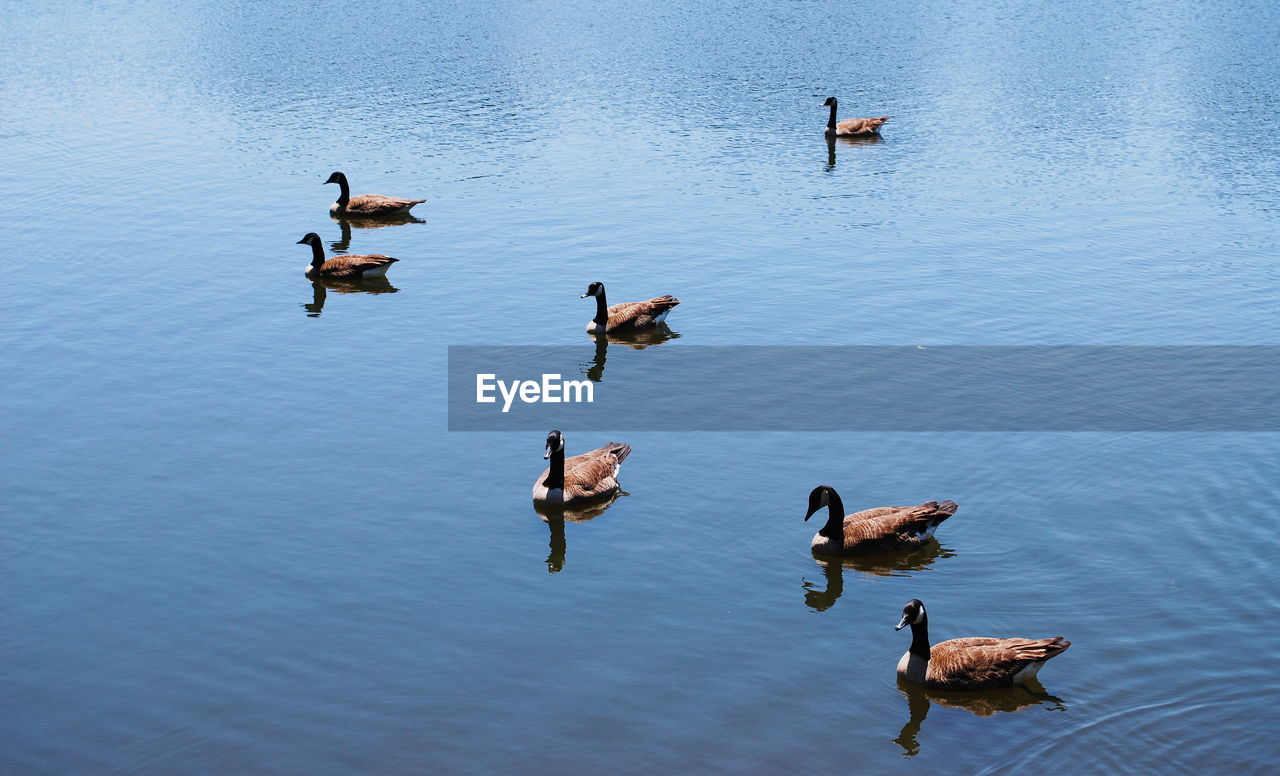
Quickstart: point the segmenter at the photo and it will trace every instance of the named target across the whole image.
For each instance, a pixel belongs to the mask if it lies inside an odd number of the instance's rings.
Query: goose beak
[[[804,518],[805,521],[808,521],[812,515],[816,513],[821,507],[813,507],[809,509]]]
[[[304,239],[300,239],[296,244],[306,244],[308,240]]]
[[[544,454],[544,460],[549,459],[553,452],[550,446],[548,446]]]
[[[901,630],[909,624],[909,615],[904,614],[899,624],[895,627],[895,631]]]
[[[585,298],[590,295],[585,293],[580,296],[580,300],[581,298]]]

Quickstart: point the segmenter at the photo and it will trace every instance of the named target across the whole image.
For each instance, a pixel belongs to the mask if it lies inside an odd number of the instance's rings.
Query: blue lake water
[[[671,339],[647,348],[609,347],[610,367],[689,345],[1279,345],[1280,7],[1264,2],[1023,3],[617,2],[155,4],[109,1],[9,6],[0,40],[0,193],[6,204],[8,282],[1,287],[1,468],[0,773],[416,773],[1266,773],[1274,766],[1280,440],[1264,433],[629,433],[622,497],[594,520],[545,523],[529,504],[530,485],[543,467],[543,432],[447,432],[447,345],[579,346],[590,362],[588,282],[605,281],[612,302],[677,294]],[[908,598],[928,603],[934,640],[971,635],[1067,636],[1074,645],[1039,674],[1047,695],[939,697],[898,687],[893,668],[910,639],[893,629]],[[809,553],[806,494],[820,483],[836,486],[850,509],[951,498],[961,505],[926,554],[886,563],[822,564]],[[309,231],[340,251],[398,256],[383,290],[316,289],[303,277]],[[427,198],[416,224],[346,228],[328,217],[330,171],[345,170],[355,191]],[[880,141],[824,143],[825,96],[839,96],[842,116],[892,115]],[[564,429],[570,455],[605,444],[613,433]],[[671,385],[673,405],[700,386]]]

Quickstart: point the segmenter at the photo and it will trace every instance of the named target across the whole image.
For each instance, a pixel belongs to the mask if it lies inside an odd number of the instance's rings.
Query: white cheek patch
[[[919,624],[923,622],[925,615],[925,609],[921,606],[917,615],[912,624]]]

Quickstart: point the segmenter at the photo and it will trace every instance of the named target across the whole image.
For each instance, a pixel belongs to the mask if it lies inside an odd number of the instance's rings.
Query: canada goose
[[[550,465],[535,482],[532,493],[534,504],[557,506],[579,505],[613,496],[619,488],[616,478],[622,463],[633,449],[627,444],[611,442],[605,446],[565,460],[563,436],[559,430],[553,430],[547,435],[544,459],[550,459]]]
[[[846,515],[839,494],[831,486],[821,485],[811,491],[805,521],[825,506],[829,509],[828,520],[812,539],[811,547],[814,552],[830,555],[851,555],[885,553],[919,548],[929,541],[938,525],[956,512],[958,505],[952,501],[931,501],[917,506],[881,507]]]
[[[680,300],[670,295],[666,295],[641,302],[623,303],[611,306],[607,305],[605,287],[601,282],[594,282],[589,285],[586,291],[580,298],[595,296],[597,305],[597,314],[586,327],[587,333],[624,332],[641,330],[655,327],[664,321],[671,309],[680,304]]]
[[[323,247],[319,236],[314,233],[308,233],[297,243],[310,245],[313,255],[312,260],[306,270],[306,275],[313,279],[353,280],[363,278],[385,277],[387,269],[399,259],[383,255],[340,255],[326,261]]]
[[[1042,665],[1068,648],[1071,644],[1061,636],[1042,639],[1008,638],[962,638],[945,641],[931,647],[929,643],[927,614],[921,600],[913,599],[903,607],[903,615],[895,630],[911,625],[912,644],[897,665],[897,675],[904,680],[931,688],[949,690],[972,690],[1015,686],[1033,679]]]
[[[839,137],[862,136],[879,134],[881,126],[891,118],[887,116],[868,118],[852,118],[837,122],[836,116],[838,100],[834,97],[828,97],[822,105],[830,107],[829,120],[825,129],[826,134]]]
[[[351,197],[348,180],[343,172],[333,172],[324,184],[337,183],[340,187],[340,195],[329,211],[331,216],[352,217],[374,217],[407,214],[412,207],[426,201],[425,199],[409,199],[373,194],[363,194]]]

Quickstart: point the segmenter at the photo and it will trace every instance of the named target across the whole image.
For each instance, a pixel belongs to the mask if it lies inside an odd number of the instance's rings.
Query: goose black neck
[[[845,513],[841,497],[833,490],[828,490],[828,502],[829,513],[828,520],[819,533],[825,536],[843,542],[843,530]]]
[[[601,289],[599,293],[595,296],[597,309],[593,322],[603,326],[607,324],[608,318],[608,308],[604,289]]]
[[[552,453],[550,460],[549,470],[543,484],[550,490],[563,488],[564,480],[565,456],[562,448]]]
[[[930,649],[928,633],[927,612],[921,619],[920,623],[914,623],[911,625],[912,637],[912,641],[909,652],[922,658],[927,661],[930,657]]]
[[[313,267],[318,267],[326,261],[324,250],[319,241],[314,241],[309,244],[312,250],[313,255],[311,265]]]
[[[350,193],[349,184],[344,174],[343,176],[338,177],[337,182],[340,187],[340,194],[337,201],[340,207],[345,207],[348,203],[350,199]]]
[[[830,107],[829,120],[827,124],[827,129],[835,129],[837,122],[837,102],[833,97]]]

